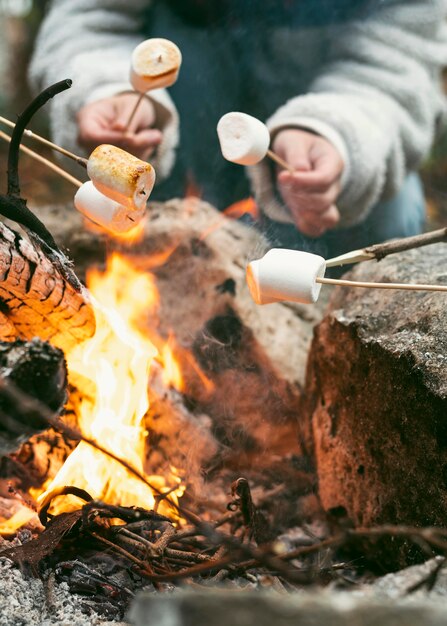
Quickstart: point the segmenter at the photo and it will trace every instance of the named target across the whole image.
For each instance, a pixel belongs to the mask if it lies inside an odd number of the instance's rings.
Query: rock
[[[316,329],[308,364],[304,412],[308,417],[303,429],[307,447],[314,455],[322,504],[327,511],[347,516],[357,527],[383,523],[401,523],[417,525],[445,525],[447,510],[447,296],[443,293],[343,288],[335,290],[330,305],[330,311]],[[391,256],[382,261],[359,264],[350,275],[353,280],[447,284],[446,245],[438,245]]]
[[[445,626],[447,622],[444,602],[431,602],[408,603],[401,601],[380,600],[357,598],[347,593],[279,594],[246,591],[242,592],[218,591],[212,590],[208,592],[182,592],[168,595],[140,594],[131,608],[128,619],[133,626],[228,626],[272,626],[288,626],[292,623],[296,626],[313,626],[323,624],[334,626],[419,626]]]
[[[120,252],[142,271],[153,274],[159,294],[158,312],[141,317],[141,325],[152,339],[154,335],[164,340],[174,336],[174,354],[181,364],[185,384],[179,396],[166,398],[153,387],[150,391],[152,412],[157,417],[147,426],[152,436],[151,471],[158,472],[161,463],[169,462],[186,471],[189,483],[201,483],[195,478],[215,474],[222,469],[233,473],[226,485],[242,473],[257,484],[275,485],[286,481],[299,491],[303,465],[296,462],[301,453],[298,437],[298,409],[313,325],[321,318],[321,307],[293,305],[280,303],[259,307],[252,300],[245,281],[245,270],[248,260],[263,255],[267,244],[256,230],[224,216],[209,205],[194,198],[150,205],[143,239],[137,243],[115,242],[85,229],[80,215],[70,207],[53,207],[35,210],[57,241],[74,260],[77,273],[82,276],[91,265],[103,266],[107,250]],[[287,506],[297,508],[295,500],[290,498]]]

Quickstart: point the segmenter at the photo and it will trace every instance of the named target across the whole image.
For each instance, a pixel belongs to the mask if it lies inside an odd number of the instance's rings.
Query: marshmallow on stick
[[[159,88],[167,88],[176,82],[181,64],[182,58],[179,48],[172,42],[166,39],[158,38],[153,38],[142,42],[135,48],[132,54],[131,61],[130,81],[136,92],[140,92],[140,95],[126,123],[126,129],[128,129],[146,92]]]
[[[293,301],[308,304],[316,302],[322,285],[316,280],[324,276],[326,265],[325,260],[317,255],[300,251],[284,249],[270,249],[263,258],[250,262],[247,268],[247,282],[254,301],[258,304],[267,304],[282,301]]]
[[[87,165],[87,172],[94,186],[103,194],[112,200],[132,210],[144,210],[148,199],[155,183],[155,171],[150,164],[113,145],[104,144],[97,147],[90,155]]]
[[[250,263],[247,268],[247,281],[253,300],[258,304],[266,304],[284,301],[289,301],[309,304],[317,301],[322,284],[336,285],[349,287],[373,289],[391,289],[438,292],[447,292],[447,285],[420,284],[408,283],[379,283],[325,278],[326,261],[318,255],[300,251],[284,249],[271,249],[263,258]]]
[[[142,42],[134,49],[131,59],[131,65],[130,82],[135,90],[142,93],[155,89],[168,87],[175,83],[177,79],[182,60],[181,52],[177,46],[172,42],[166,39],[160,38],[153,38]]]
[[[222,153],[225,159],[231,162],[247,166],[255,165],[261,161],[267,156],[292,173],[293,169],[276,154],[269,149],[270,139],[270,134],[266,126],[261,121],[254,117],[244,113],[238,112],[230,112],[221,117],[217,126],[217,131]]]
[[[132,210],[128,206],[124,206],[104,195],[93,185],[92,181],[88,181],[79,188],[74,197],[74,204],[76,209],[93,222],[114,234],[123,234],[134,228],[141,220],[145,213],[145,209],[136,209]]]

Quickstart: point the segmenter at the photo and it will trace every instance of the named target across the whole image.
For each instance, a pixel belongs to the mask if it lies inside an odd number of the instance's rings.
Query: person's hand
[[[155,111],[152,102],[147,98],[143,98],[127,131],[126,125],[139,97],[138,93],[125,93],[91,103],[83,107],[79,112],[77,117],[79,130],[79,143],[89,151],[104,143],[115,145],[133,154],[144,161],[151,155],[162,140],[162,132],[151,127],[155,124]]]
[[[301,129],[286,129],[279,132],[274,140],[272,148],[281,157],[295,170],[293,174],[285,170],[279,172],[277,178],[278,188],[284,201],[288,207],[298,230],[305,235],[312,237],[318,237],[336,226],[340,219],[340,215],[335,203],[340,191],[340,180],[343,169],[343,161],[338,151],[331,142],[320,136]]]

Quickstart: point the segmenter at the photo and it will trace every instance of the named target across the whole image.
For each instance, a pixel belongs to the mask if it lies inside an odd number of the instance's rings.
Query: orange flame
[[[250,214],[253,219],[259,219],[259,209],[253,197],[249,197],[233,204],[226,208],[223,212],[226,216],[233,219],[237,219],[241,217],[246,214]]]
[[[135,327],[138,318],[157,309],[158,296],[152,275],[135,271],[120,255],[114,254],[109,261],[107,272],[103,275],[96,271],[89,274],[88,283],[94,298],[97,327],[93,338],[75,347],[66,357],[71,380],[83,394],[78,409],[80,430],[143,474],[147,433],[142,423],[148,409],[147,386],[151,362],[158,354],[156,347]],[[124,466],[82,441],[72,453],[45,492],[38,497],[41,501],[58,486],[71,485],[84,489],[96,499],[124,506],[141,506],[149,510],[155,506],[154,495],[149,487],[128,472]],[[169,497],[176,502],[184,490],[177,472],[173,469],[169,477],[146,476],[148,480],[163,493],[177,486]],[[67,503],[72,497],[63,496],[62,508],[53,503],[51,512],[56,513],[67,509]],[[159,511],[171,512],[169,503],[162,499]]]
[[[254,198],[250,197],[232,204],[222,212],[223,216],[218,220],[207,228],[200,236],[200,240],[203,240],[218,229],[223,226],[227,218],[234,219],[238,219],[244,215],[247,214],[251,215],[253,219],[258,219],[259,215],[259,210]]]

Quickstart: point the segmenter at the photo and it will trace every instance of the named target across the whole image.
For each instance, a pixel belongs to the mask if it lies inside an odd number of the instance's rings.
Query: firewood
[[[44,252],[4,225],[0,223],[0,306],[2,313],[0,320],[0,340],[9,340],[14,337],[30,339],[36,336],[49,341],[54,345],[64,350],[79,342],[92,336],[95,326],[94,314],[86,293],[82,289],[78,290],[64,277],[60,271]]]
[[[44,415],[58,415],[66,400],[67,374],[64,356],[62,351],[36,338],[31,341],[0,342],[0,456],[9,453],[17,449],[27,438],[49,427]]]

